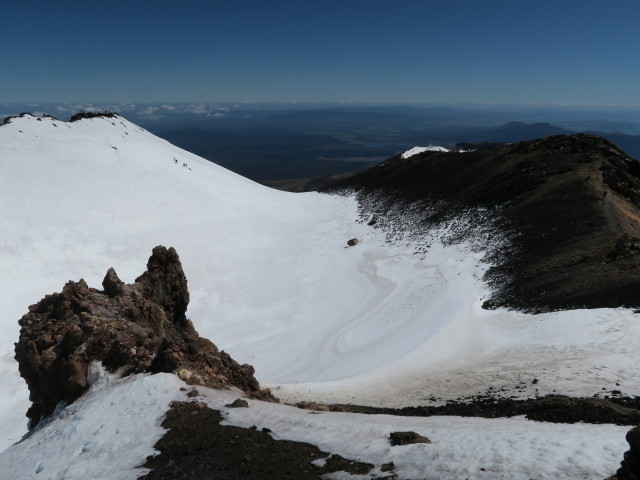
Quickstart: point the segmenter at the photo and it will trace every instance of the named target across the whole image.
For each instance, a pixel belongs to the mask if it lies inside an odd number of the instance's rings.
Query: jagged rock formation
[[[357,190],[363,210],[363,219],[384,228],[397,221],[399,203],[409,215],[397,228],[428,228],[471,211],[484,211],[481,221],[489,220],[510,238],[509,247],[498,250],[491,259],[495,263],[486,276],[495,293],[484,305],[489,308],[504,307],[533,312],[564,309],[610,307],[640,307],[640,164],[606,139],[593,135],[570,135],[560,135],[465,153],[426,152],[403,159],[399,156],[341,182],[331,188]],[[465,232],[455,232],[464,238]]]
[[[29,311],[19,322],[21,326],[19,342],[14,346],[21,376],[26,380],[30,391],[30,399],[33,403],[27,414],[32,428],[43,417],[51,414],[59,402],[71,403],[89,388],[88,374],[90,363],[100,361],[109,371],[124,370],[124,374],[144,372],[174,372],[188,383],[218,388],[224,388],[232,385],[259,398],[272,399],[269,390],[261,391],[252,366],[239,364],[208,340],[200,337],[185,314],[189,300],[187,281],[175,249],[159,246],[154,248],[145,272],[130,285],[121,282],[113,268],[109,269],[103,281],[104,292],[89,287],[84,280],[66,283],[61,293],[48,295],[35,305],[30,306]]]

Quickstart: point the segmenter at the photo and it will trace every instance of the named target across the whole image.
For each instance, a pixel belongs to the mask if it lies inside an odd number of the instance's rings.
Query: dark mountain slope
[[[630,135],[622,133],[602,133],[601,135],[613,142],[625,151],[629,155],[636,159],[640,159],[640,135]]]
[[[493,221],[510,233],[511,247],[495,256],[495,265],[487,274],[487,279],[495,288],[493,296],[485,302],[486,307],[508,307],[534,312],[585,307],[640,307],[640,165],[607,140],[597,136],[580,134],[569,136],[561,135],[469,153],[428,152],[405,159],[400,156],[341,182],[337,188],[356,188],[362,197],[383,195],[376,208],[379,213],[396,202],[442,202],[443,208],[425,210],[423,222],[430,224],[481,206],[494,211]]]

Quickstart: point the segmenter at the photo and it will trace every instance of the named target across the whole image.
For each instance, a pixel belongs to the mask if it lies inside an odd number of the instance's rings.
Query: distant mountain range
[[[442,145],[453,149],[457,144],[510,143],[561,134],[586,133],[598,134],[613,142],[634,158],[640,159],[640,136],[621,132],[631,130],[633,126],[631,122],[605,120],[583,121],[533,122],[511,121],[506,114],[491,114],[460,110],[445,107],[426,109],[411,107],[370,107],[364,108],[262,112],[258,114],[192,121],[179,127],[150,127],[155,134],[177,145],[256,181],[271,181],[336,175],[375,165],[396,154],[417,145]]]

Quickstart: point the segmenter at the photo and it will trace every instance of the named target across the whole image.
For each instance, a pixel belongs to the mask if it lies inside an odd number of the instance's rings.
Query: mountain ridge
[[[506,307],[535,312],[563,309],[611,307],[640,307],[640,259],[634,253],[640,242],[640,229],[636,219],[640,213],[640,165],[608,140],[592,135],[577,134],[570,136],[555,136],[496,147],[478,152],[456,153],[425,152],[405,160],[398,156],[383,164],[350,177],[331,188],[357,189],[362,197],[381,191],[389,202],[445,202],[443,208],[424,217],[425,221],[433,223],[456,211],[472,208],[484,208],[497,211],[498,222],[510,230],[514,251],[501,253],[503,262],[487,271],[487,280],[499,291],[486,301],[486,307]]]

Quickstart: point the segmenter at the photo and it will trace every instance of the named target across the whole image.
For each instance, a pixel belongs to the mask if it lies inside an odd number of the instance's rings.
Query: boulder
[[[248,402],[246,400],[242,399],[237,399],[232,402],[232,403],[224,405],[226,406],[224,407],[233,408],[248,408],[249,406]]]
[[[154,248],[145,272],[132,284],[122,282],[113,268],[109,269],[103,281],[103,291],[89,287],[84,280],[67,282],[61,292],[45,296],[40,302],[29,307],[29,312],[18,321],[21,327],[19,341],[15,345],[15,358],[19,364],[19,371],[29,387],[32,405],[27,414],[32,429],[42,417],[50,415],[59,402],[71,403],[89,388],[88,373],[91,362],[100,362],[110,372],[118,371],[125,375],[143,372],[174,372],[187,383],[215,388],[226,388],[234,386],[253,396],[269,400],[274,399],[268,390],[261,391],[252,366],[238,363],[208,340],[199,336],[186,314],[189,298],[187,283],[178,255],[174,249],[160,246]]]
[[[427,437],[422,436],[415,432],[411,431],[404,431],[400,432],[392,432],[389,437],[392,446],[396,446],[412,444],[419,443],[425,443],[430,444],[431,442]]]

